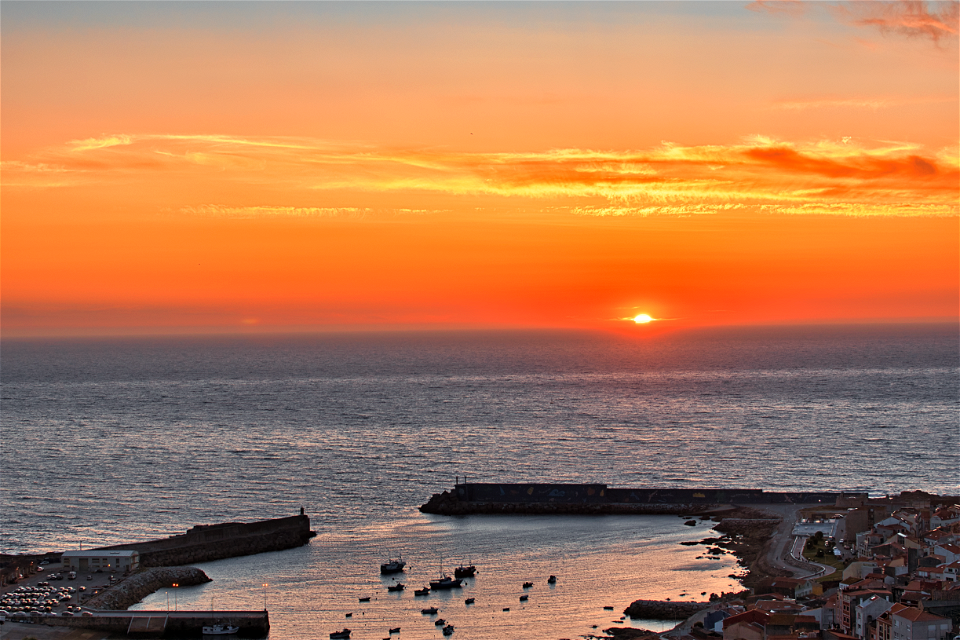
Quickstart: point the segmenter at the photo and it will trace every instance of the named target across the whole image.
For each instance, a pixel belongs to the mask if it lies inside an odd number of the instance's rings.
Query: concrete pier
[[[43,624],[54,626],[95,630],[137,638],[190,637],[202,637],[202,627],[217,624],[236,626],[240,628],[238,636],[248,638],[262,638],[267,636],[270,628],[268,611],[150,611],[146,610],[124,611],[90,610],[92,615],[72,618],[42,618]]]

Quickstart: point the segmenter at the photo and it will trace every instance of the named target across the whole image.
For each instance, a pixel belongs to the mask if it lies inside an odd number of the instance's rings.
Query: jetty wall
[[[302,513],[295,516],[265,520],[249,523],[229,523],[194,526],[183,534],[157,540],[108,546],[98,549],[114,549],[135,550],[140,553],[140,567],[159,567],[184,565],[292,548],[304,545],[316,534],[310,530],[310,518]]]
[[[91,611],[92,615],[72,618],[42,618],[44,625],[93,630],[131,637],[157,638],[162,637],[182,638],[187,637],[201,637],[203,627],[218,624],[230,625],[239,627],[238,637],[263,638],[269,633],[270,626],[268,611],[153,611],[142,610],[129,612],[113,612]]]
[[[768,492],[758,489],[724,489],[706,488],[684,489],[658,488],[613,488],[603,484],[489,483],[457,483],[453,490],[435,494],[420,508],[421,512],[448,515],[517,513],[534,514],[687,514],[703,512],[725,504],[749,505],[780,504],[821,504],[833,506],[841,496],[849,497],[850,493],[828,492]]]

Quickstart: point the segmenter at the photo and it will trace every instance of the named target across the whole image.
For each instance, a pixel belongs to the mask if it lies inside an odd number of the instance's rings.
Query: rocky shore
[[[141,601],[147,596],[163,588],[168,588],[176,584],[180,586],[192,586],[212,581],[202,570],[194,567],[155,567],[140,571],[112,586],[86,601],[85,606],[89,608],[105,610],[124,610]]]
[[[687,601],[679,602],[652,600],[635,600],[624,610],[624,614],[631,618],[654,620],[683,620],[711,606],[712,602],[693,602]]]

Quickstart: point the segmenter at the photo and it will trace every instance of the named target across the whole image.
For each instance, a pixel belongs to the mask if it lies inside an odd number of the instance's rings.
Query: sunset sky
[[[4,336],[350,329],[565,327],[643,331],[653,327],[797,323],[957,320],[960,307],[960,82],[957,3],[816,2],[420,3],[42,3],[2,2],[2,138],[2,331]],[[640,313],[655,319],[644,326],[629,321]]]

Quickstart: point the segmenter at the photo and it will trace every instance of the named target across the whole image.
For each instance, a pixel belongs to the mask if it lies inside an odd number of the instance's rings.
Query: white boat
[[[239,626],[224,625],[220,624],[214,624],[216,625],[204,626],[202,628],[202,635],[230,635],[237,634],[239,630]]]

